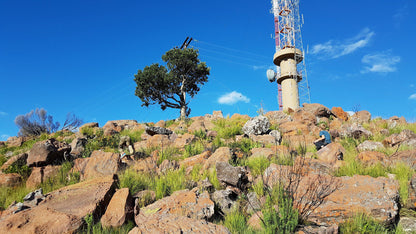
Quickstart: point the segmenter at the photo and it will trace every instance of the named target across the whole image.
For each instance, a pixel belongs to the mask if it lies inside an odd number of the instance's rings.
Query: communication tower
[[[272,12],[274,15],[276,52],[273,61],[280,71],[279,73],[271,69],[267,71],[267,76],[270,82],[277,80],[278,90],[279,108],[282,110],[295,109],[299,108],[299,102],[310,102],[310,95],[305,64],[301,31],[301,27],[303,23],[303,15],[301,19],[299,12],[299,0],[272,0]]]

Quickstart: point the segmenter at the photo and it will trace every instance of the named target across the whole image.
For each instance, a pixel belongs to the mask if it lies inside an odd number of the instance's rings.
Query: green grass
[[[248,166],[251,170],[252,173],[254,177],[256,177],[263,174],[266,169],[270,166],[270,160],[266,157],[265,156],[261,157],[249,158],[246,160],[246,166]]]
[[[15,201],[18,202],[23,202],[23,198],[30,192],[33,190],[26,188],[24,184],[23,183],[19,186],[15,187],[0,187],[0,207],[1,209],[5,209],[11,204]]]
[[[395,174],[400,186],[399,192],[401,201],[402,204],[406,205],[408,201],[409,193],[408,195],[409,185],[409,181],[412,177],[415,172],[411,167],[407,165],[402,162],[398,163],[391,169],[391,173]]]
[[[235,137],[236,135],[240,135],[243,134],[242,129],[242,128],[245,123],[245,122],[239,119],[235,120],[227,119],[219,119],[215,121],[212,122],[215,124],[214,130],[218,132],[217,133],[219,138],[228,139]]]
[[[339,226],[340,230],[340,233],[344,233],[348,234],[351,233],[371,234],[375,233],[379,234],[384,233],[389,233],[387,229],[380,223],[376,221],[372,218],[364,214],[358,214],[356,215]]]
[[[120,227],[116,228],[106,228],[102,227],[101,222],[94,223],[93,216],[90,214],[85,217],[84,216],[85,225],[82,229],[78,231],[78,233],[85,234],[128,234],[130,230],[131,230],[136,226],[134,222],[133,221],[129,221],[125,224]]]
[[[119,174],[119,178],[120,188],[129,188],[130,194],[134,194],[140,191],[148,189],[153,182],[152,177],[145,173],[139,172],[137,172],[131,169],[126,169],[121,173]]]
[[[205,148],[204,144],[200,141],[197,141],[193,142],[191,144],[185,145],[183,155],[184,158],[187,158],[195,155],[202,154],[200,153],[204,152]]]
[[[142,140],[141,137],[141,136],[144,132],[144,129],[140,130],[128,130],[126,129],[120,132],[120,136],[129,136],[131,140],[132,143],[138,142]]]
[[[63,163],[56,176],[49,178],[38,186],[36,187],[41,188],[43,188],[43,191],[45,194],[63,187],[74,184],[80,182],[80,177],[79,172],[71,173],[70,171],[74,163],[67,161]]]
[[[106,152],[117,152],[118,146],[120,139],[120,135],[118,134],[110,136],[104,136],[104,133],[102,129],[100,129],[96,131],[95,132],[94,138],[90,139],[85,146],[84,152],[83,152],[81,156],[85,158],[86,157],[90,157],[91,153],[96,150],[103,150]]]
[[[158,167],[163,161],[167,159],[167,160],[171,161],[173,160],[177,160],[181,158],[181,153],[178,148],[172,147],[165,147],[167,148],[162,148],[159,152],[159,156],[157,162]]]
[[[343,176],[364,175],[368,175],[375,178],[380,177],[386,177],[388,172],[388,168],[384,167],[381,163],[373,164],[375,165],[365,166],[364,164],[357,160],[353,160],[351,161],[347,161],[347,163],[339,168],[339,169],[335,171],[334,175],[338,177]]]
[[[254,233],[249,226],[248,226],[246,217],[240,212],[238,210],[234,211],[233,211],[225,216],[224,220],[223,225],[228,228],[231,233],[236,234],[243,234]]]

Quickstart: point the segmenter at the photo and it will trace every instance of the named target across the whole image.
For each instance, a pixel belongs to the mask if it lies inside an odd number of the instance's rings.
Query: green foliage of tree
[[[200,91],[200,86],[207,82],[210,69],[206,65],[198,59],[198,50],[190,48],[182,49],[175,48],[168,51],[162,56],[162,60],[166,63],[166,67],[156,63],[146,67],[142,70],[138,70],[134,80],[137,85],[135,95],[140,98],[143,103],[142,106],[147,106],[155,104],[159,104],[162,110],[170,108],[180,109],[180,118],[184,119],[190,114],[189,101],[187,98],[187,94],[192,98]]]

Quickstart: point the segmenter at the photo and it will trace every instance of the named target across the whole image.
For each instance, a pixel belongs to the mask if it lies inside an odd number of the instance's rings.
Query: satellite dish
[[[276,72],[272,69],[268,69],[267,72],[267,77],[270,82],[274,82],[276,79]]]

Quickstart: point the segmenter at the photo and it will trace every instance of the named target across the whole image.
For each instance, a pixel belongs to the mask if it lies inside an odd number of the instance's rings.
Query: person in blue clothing
[[[328,131],[324,130],[323,130],[319,132],[319,134],[320,138],[314,141],[314,143],[316,147],[317,150],[319,150],[325,146],[331,143],[331,137]]]

